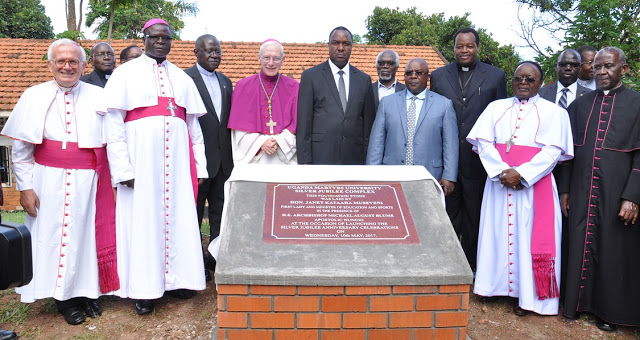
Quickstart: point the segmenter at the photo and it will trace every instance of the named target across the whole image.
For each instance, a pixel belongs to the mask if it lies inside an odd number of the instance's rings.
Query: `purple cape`
[[[273,93],[278,76],[269,77],[260,72],[258,74],[242,79],[237,83],[233,92],[228,128],[253,133],[269,134],[269,127],[266,125],[269,121],[267,98],[260,83],[260,76],[268,94]],[[272,120],[277,123],[274,127],[274,134],[278,134],[287,128],[292,134],[296,134],[297,109],[299,82],[292,78],[281,75],[272,99]]]

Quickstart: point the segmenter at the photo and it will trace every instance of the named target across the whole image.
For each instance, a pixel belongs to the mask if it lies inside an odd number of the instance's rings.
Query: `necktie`
[[[339,80],[339,84],[338,89],[343,111],[346,112],[347,100],[345,82],[343,77],[344,71],[340,70],[338,73],[340,77]]]
[[[417,98],[417,96],[412,96],[410,104],[407,111],[407,137],[406,160],[406,165],[413,165],[413,145],[415,130],[416,110],[416,106],[415,101]]]
[[[561,90],[562,93],[560,98],[558,102],[558,105],[564,109],[568,108],[567,107],[567,92],[570,90],[566,87]]]

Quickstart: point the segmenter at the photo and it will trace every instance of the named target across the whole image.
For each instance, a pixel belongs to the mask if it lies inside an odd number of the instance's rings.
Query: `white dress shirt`
[[[343,77],[345,84],[345,86],[347,101],[349,100],[349,71],[350,65],[348,62],[342,69],[342,71],[344,71]],[[339,88],[339,81],[340,75],[337,73],[341,70],[329,59],[329,64],[336,84],[336,88],[340,89]]]
[[[568,90],[566,94],[567,96],[567,107],[575,100],[577,92],[577,82],[575,82],[568,86]],[[562,95],[562,91],[565,87],[559,82],[557,82],[557,91],[555,103],[558,104],[560,99]]]
[[[395,93],[397,81],[396,79],[389,87],[387,87],[379,81],[377,81],[378,87],[377,86],[378,96],[379,100],[380,100],[384,97],[392,94]]]
[[[211,99],[219,121],[221,121],[221,100],[222,102],[220,85],[215,71],[211,72],[208,71],[196,63],[196,66],[200,73],[202,77]]]

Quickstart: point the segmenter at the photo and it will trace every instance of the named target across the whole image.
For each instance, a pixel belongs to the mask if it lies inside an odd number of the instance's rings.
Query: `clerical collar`
[[[74,92],[78,90],[79,88],[78,84],[79,86],[80,81],[79,81],[71,87],[64,87],[59,84],[55,78],[54,79],[54,87],[63,92]]]
[[[101,79],[105,79],[108,80],[110,76],[110,74],[107,74],[97,69],[94,69],[94,71]]]
[[[273,76],[269,76],[264,73],[261,71],[259,71],[260,77],[261,77],[263,81],[270,82],[276,82],[279,76],[279,73],[278,73]]]
[[[477,62],[476,60],[473,64],[467,67],[468,66],[462,66],[456,62],[457,65],[459,70],[464,72],[468,72],[469,71],[474,70],[477,64]]]
[[[621,85],[615,88],[608,90],[602,90],[602,92],[606,95],[611,96],[613,95],[621,92],[626,88],[624,84],[621,84]]]
[[[537,93],[536,95],[527,99],[520,99],[516,97],[513,99],[521,105],[535,104],[540,97]]]
[[[196,63],[196,66],[199,71],[201,74],[206,76],[211,77],[215,76],[216,72],[215,70],[213,71],[209,71],[203,68],[200,64]]]

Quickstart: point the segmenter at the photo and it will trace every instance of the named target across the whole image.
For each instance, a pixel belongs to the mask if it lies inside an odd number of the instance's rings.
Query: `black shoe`
[[[102,310],[100,306],[97,301],[98,300],[86,298],[86,299],[81,300],[80,305],[83,309],[87,317],[94,318],[102,315]]]
[[[206,282],[211,281],[212,277],[210,273],[209,269],[205,268],[204,270],[205,274],[205,280],[208,281]]]
[[[61,313],[65,316],[64,317],[66,322],[70,325],[76,325],[80,324],[84,322],[86,318],[85,315],[82,310],[78,307],[77,306],[73,306],[68,308]]]
[[[195,296],[196,295],[196,291],[185,289],[175,289],[177,290],[166,291],[165,293],[170,296],[181,299],[189,299]]]
[[[617,325],[612,323],[610,323],[599,318],[596,318],[596,326],[601,330],[609,332],[612,332],[617,330]]]
[[[154,309],[154,303],[150,300],[136,300],[135,307],[136,311],[138,315],[142,315],[151,313]]]
[[[208,253],[204,260],[205,264],[205,268],[206,268],[211,271],[214,271],[215,273],[216,263],[217,263],[214,257],[209,254]]]
[[[0,340],[13,340],[18,339],[18,337],[16,333],[12,331],[1,329],[0,330]]]
[[[528,311],[523,309],[516,304],[515,306],[514,304],[513,310],[514,314],[520,317],[522,317],[528,314]]]

